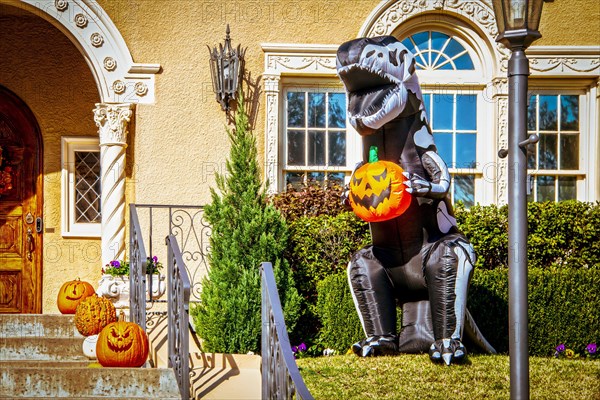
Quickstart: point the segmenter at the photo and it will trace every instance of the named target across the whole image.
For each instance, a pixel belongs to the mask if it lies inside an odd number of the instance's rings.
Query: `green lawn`
[[[316,399],[441,399],[445,400],[464,399],[510,399],[509,367],[509,356],[471,355],[463,365],[446,366],[432,363],[426,355],[401,355],[393,357],[361,358],[351,355],[329,357],[305,358],[297,360],[300,371],[310,391]],[[572,359],[563,359],[532,357],[530,361],[530,399],[535,400],[541,399],[580,400],[600,400],[600,360]]]

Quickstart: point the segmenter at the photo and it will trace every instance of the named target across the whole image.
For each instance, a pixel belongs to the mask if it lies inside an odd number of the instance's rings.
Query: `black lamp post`
[[[208,47],[210,55],[210,61],[213,90],[216,96],[216,100],[220,103],[223,110],[227,112],[230,108],[229,103],[236,98],[237,93],[243,67],[245,53],[245,49],[241,49],[240,45],[235,49],[231,47],[230,28],[227,24],[225,43],[213,48]]]
[[[538,28],[544,0],[492,0],[499,32],[497,40],[512,51],[508,66],[509,103],[508,114],[508,151],[503,149],[499,153],[500,157],[505,157],[508,153],[509,175],[508,189],[509,193],[508,205],[509,209],[508,233],[509,247],[509,344],[510,366],[510,397],[514,400],[529,399],[528,323],[527,284],[528,280],[527,261],[527,146],[540,140],[537,135],[527,136],[527,101],[529,62],[524,51],[532,42],[541,37]]]

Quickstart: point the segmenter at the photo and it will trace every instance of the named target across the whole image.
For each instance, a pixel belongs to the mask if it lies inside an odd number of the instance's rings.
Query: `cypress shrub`
[[[197,332],[203,340],[204,350],[213,352],[236,353],[257,352],[260,348],[261,318],[261,294],[260,263],[266,261],[272,262],[287,326],[293,330],[299,314],[300,298],[295,288],[291,271],[283,255],[288,239],[287,224],[279,212],[271,205],[267,204],[265,190],[261,183],[255,138],[251,132],[243,102],[241,100],[235,115],[235,129],[227,131],[231,144],[230,156],[226,163],[227,175],[217,174],[216,181],[220,194],[211,188],[212,203],[205,208],[205,215],[212,228],[209,257],[210,269],[202,285],[201,302],[192,311]]]
[[[590,342],[600,343],[600,279],[600,269],[542,269],[536,268],[529,271],[529,353],[533,356],[549,356],[553,354],[556,346],[561,343],[581,354]],[[483,334],[500,353],[508,353],[508,280],[507,269],[497,269],[492,271],[476,270],[469,290],[468,307]],[[344,352],[355,342],[364,337],[345,274],[336,274],[326,278],[318,285],[318,314],[322,324],[320,337],[322,346]]]

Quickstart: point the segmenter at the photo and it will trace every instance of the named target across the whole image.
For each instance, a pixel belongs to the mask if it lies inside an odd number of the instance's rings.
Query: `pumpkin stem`
[[[121,322],[126,322],[125,319],[125,314],[123,310],[121,310],[119,314],[119,316],[118,321]]]
[[[377,146],[371,146],[369,152],[369,163],[379,162],[378,155],[378,150]]]

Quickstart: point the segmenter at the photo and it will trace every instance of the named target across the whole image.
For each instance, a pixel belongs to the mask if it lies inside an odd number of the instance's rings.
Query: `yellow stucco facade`
[[[137,104],[129,126],[125,194],[127,203],[180,204],[206,204],[210,199],[209,187],[214,186],[214,171],[224,171],[228,148],[225,114],[214,100],[206,46],[223,42],[226,24],[230,24],[233,42],[246,48],[245,71],[264,93],[265,54],[263,44],[280,43],[294,45],[338,45],[357,36],[374,11],[384,6],[392,7],[396,2],[367,0],[340,1],[332,0],[263,1],[127,0],[102,0],[94,4],[97,14],[108,16],[122,37],[134,62],[160,64],[160,71],[155,75],[154,100],[149,104]],[[99,137],[92,110],[101,99],[97,83],[78,45],[61,30],[58,22],[44,20],[42,13],[20,10],[20,2],[0,3],[0,83],[18,95],[35,114],[43,139],[43,308],[44,314],[57,312],[55,301],[59,287],[66,280],[79,277],[95,284],[101,276],[100,238],[63,237],[61,227],[61,136]],[[557,1],[545,3],[540,28],[542,36],[535,46],[586,47],[600,48],[600,4],[595,0]],[[265,160],[266,98],[262,91],[258,97],[255,129],[260,157]],[[591,91],[590,102],[597,102],[598,70],[592,67],[585,77],[586,83],[578,89]],[[468,11],[458,16],[454,9],[441,7],[422,12],[433,22],[436,16],[453,16],[468,22]],[[588,132],[598,132],[597,110]],[[63,13],[70,13],[76,8],[71,4]],[[484,36],[480,28],[473,24],[473,30]],[[331,70],[327,70],[326,76],[334,80]],[[589,180],[598,180],[595,170]],[[557,70],[553,80],[561,77]],[[435,1],[414,1],[423,4]]]

